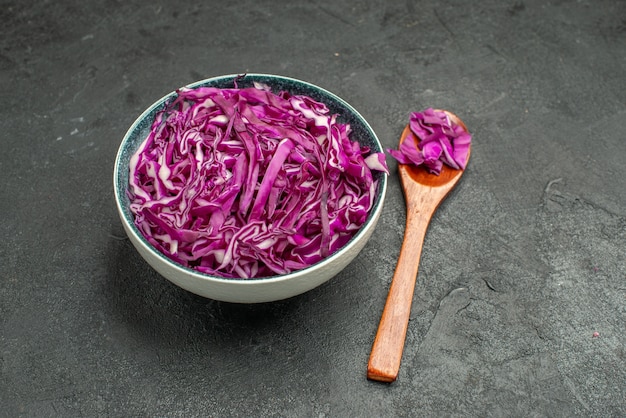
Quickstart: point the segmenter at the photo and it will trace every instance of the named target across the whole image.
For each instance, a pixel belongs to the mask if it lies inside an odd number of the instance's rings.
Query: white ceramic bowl
[[[127,194],[129,175],[129,160],[146,137],[157,112],[161,110],[167,102],[176,97],[176,93],[172,92],[154,103],[138,117],[124,136],[116,158],[114,172],[114,188],[116,203],[125,231],[141,256],[160,274],[175,284],[198,295],[217,300],[240,303],[251,303],[266,302],[284,299],[306,292],[329,280],[347,266],[363,248],[373,232],[382,211],[387,185],[387,174],[379,172],[373,173],[379,182],[378,189],[374,204],[364,225],[346,245],[325,259],[307,268],[287,274],[262,278],[248,279],[231,279],[212,276],[186,267],[173,261],[154,248],[142,235],[134,224]],[[361,115],[349,104],[337,96],[321,88],[306,82],[282,76],[259,74],[247,74],[244,78],[238,79],[237,84],[239,88],[251,86],[255,82],[263,83],[271,87],[274,92],[287,91],[293,94],[304,94],[326,104],[331,112],[339,115],[338,121],[350,124],[353,131],[351,138],[359,140],[362,145],[367,145],[375,152],[383,152],[382,147],[373,130]],[[236,75],[227,75],[196,82],[185,87],[212,86],[222,88],[232,88]]]

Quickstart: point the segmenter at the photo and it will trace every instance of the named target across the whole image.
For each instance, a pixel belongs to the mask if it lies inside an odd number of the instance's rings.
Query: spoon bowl
[[[428,172],[424,167],[406,164],[398,164],[398,170],[405,198],[407,214],[405,233],[396,268],[370,356],[367,374],[368,379],[385,382],[392,382],[396,380],[399,371],[406,335],[415,285],[423,243],[429,223],[436,210],[461,178],[464,170],[452,168],[444,164],[439,175]],[[406,140],[417,140],[408,125],[402,132],[400,143]],[[445,110],[452,123],[468,131],[464,123],[455,115]]]

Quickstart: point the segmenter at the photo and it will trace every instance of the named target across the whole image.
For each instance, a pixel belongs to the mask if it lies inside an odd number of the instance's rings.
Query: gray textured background
[[[26,416],[398,416],[626,416],[626,175],[626,2],[614,0],[544,1],[295,1],[153,2],[111,1],[28,1],[0,1],[0,171],[4,177],[0,185],[0,416]],[[124,132],[145,107],[176,87],[207,77],[248,71],[274,73],[307,80],[341,95],[367,118],[387,148],[395,145],[410,112],[433,106],[457,112],[474,134],[472,158],[463,180],[436,215],[426,238],[400,377],[392,386],[365,380],[367,360],[403,236],[404,202],[394,164],[384,213],[372,241],[347,269],[323,286],[301,296],[272,304],[234,305],[203,299],[173,286],[149,268],[123,236],[111,193],[113,160]]]

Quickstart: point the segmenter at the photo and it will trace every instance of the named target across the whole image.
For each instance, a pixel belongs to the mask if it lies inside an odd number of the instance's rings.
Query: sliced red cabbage
[[[130,160],[129,196],[136,226],[147,240],[166,256],[183,265],[213,275],[229,278],[265,277],[287,273],[310,266],[341,248],[362,227],[373,204],[377,186],[371,170],[387,171],[384,153],[374,153],[350,139],[350,126],[338,122],[325,105],[306,96],[271,92],[268,86],[258,84],[253,88],[224,89],[209,87],[179,89],[177,98],[156,116],[149,135]]]
[[[418,141],[408,139],[401,144],[397,150],[391,149],[387,150],[389,154],[402,164],[424,165],[432,173],[439,174],[444,164],[456,169],[464,169],[466,165],[472,136],[460,126],[453,123],[445,112],[429,108],[421,112],[411,112],[409,124],[410,129]]]

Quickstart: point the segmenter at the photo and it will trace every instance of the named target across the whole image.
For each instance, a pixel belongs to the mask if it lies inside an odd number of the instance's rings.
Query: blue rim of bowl
[[[131,232],[148,249],[162,260],[187,274],[191,274],[202,279],[233,283],[242,283],[280,281],[296,277],[338,258],[352,246],[364,232],[366,225],[382,212],[387,186],[387,174],[382,172],[374,172],[374,178],[379,182],[374,203],[363,226],[344,246],[326,258],[305,268],[282,275],[259,277],[246,279],[221,277],[208,274],[183,265],[171,259],[151,245],[134,224],[134,217],[130,210],[127,193],[129,160],[147,136],[156,114],[177,97],[177,92],[173,91],[162,97],[145,110],[133,123],[124,136],[117,153],[114,168],[114,191],[116,204]],[[351,140],[358,140],[361,145],[369,146],[373,152],[384,152],[381,144],[373,129],[361,114],[347,102],[332,92],[308,82],[284,76],[269,74],[250,73],[245,75],[235,74],[214,77],[188,84],[184,88],[212,87],[225,88],[233,88],[235,80],[238,88],[252,87],[257,82],[271,87],[272,92],[286,91],[295,95],[306,95],[325,104],[332,115],[336,113],[338,122],[351,124]],[[367,142],[361,142],[361,138],[368,138]]]

